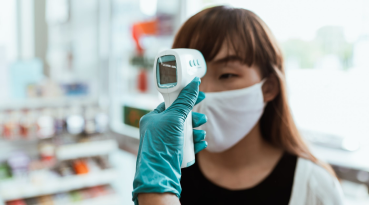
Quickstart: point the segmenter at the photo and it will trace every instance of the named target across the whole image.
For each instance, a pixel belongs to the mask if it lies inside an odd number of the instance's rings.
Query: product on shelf
[[[97,128],[95,119],[95,115],[96,115],[94,107],[90,106],[86,107],[84,114],[85,122],[85,124],[84,133],[88,135],[91,134],[95,134],[96,132],[96,128]]]
[[[36,198],[27,198],[29,199],[25,199],[26,204],[29,205],[38,205],[39,203],[38,199]]]
[[[69,193],[59,193],[55,194],[53,198],[54,200],[54,205],[63,205],[68,204],[69,201],[70,203],[70,198],[68,194]]]
[[[55,149],[56,149],[54,144],[50,142],[46,141],[44,141],[40,143],[38,149],[39,147],[39,153],[41,160],[48,161],[56,160],[55,159]]]
[[[37,112],[32,110],[24,109],[20,118],[19,129],[19,135],[24,139],[31,139],[35,138],[37,131],[37,121],[36,123],[37,116]]]
[[[51,169],[54,165],[55,167],[55,163],[54,162],[40,161],[32,161],[29,166],[28,174],[28,178],[30,183],[38,185],[49,182],[55,180],[59,178],[59,175]]]
[[[110,164],[107,158],[107,156],[98,156],[91,158],[94,159],[97,163],[101,169],[106,169],[110,168]]]
[[[85,159],[85,161],[89,170],[89,172],[96,172],[101,170],[105,168],[103,168],[99,167],[98,162],[93,158],[89,158]]]
[[[10,168],[7,163],[1,163],[0,166],[0,181],[3,180],[11,178],[11,172]]]
[[[8,205],[27,205],[25,201],[21,199],[17,199],[19,200],[10,201],[6,204]]]
[[[19,115],[17,111],[13,111],[9,110],[7,111],[6,112],[5,119],[3,129],[3,137],[6,139],[13,140],[17,138],[18,137],[19,127]]]
[[[96,131],[99,133],[103,133],[107,131],[109,120],[109,118],[107,114],[99,108],[96,107],[95,109],[96,111],[95,119],[96,123]]]
[[[59,172],[59,175],[63,177],[68,176],[74,175],[73,167],[71,166],[66,162],[62,162],[55,168],[57,172],[58,174]]]
[[[85,161],[83,160],[76,160],[72,162],[73,164],[74,170],[76,174],[85,174],[89,173],[89,170],[87,165]]]
[[[48,195],[44,196],[40,196],[38,199],[39,204],[46,205],[53,205],[53,197],[51,195]]]
[[[6,205],[63,205],[73,203],[83,202],[87,200],[90,202],[93,202],[93,200],[103,196],[114,195],[114,191],[112,189],[108,184],[103,186],[99,186],[82,189],[69,191],[69,192],[58,193],[51,195],[47,195],[36,197],[29,198],[25,199],[21,199],[13,200],[6,202]]]
[[[108,117],[106,113],[104,112],[99,108],[95,106],[87,106],[85,109],[84,117],[85,119],[85,124],[84,133],[88,135],[96,134],[98,133],[102,133],[106,132],[108,125]]]
[[[54,119],[52,116],[52,114],[51,109],[47,108],[45,108],[41,111],[41,115],[40,115],[37,120],[38,130],[38,137],[42,139],[47,138],[53,137],[55,133],[54,126]]]
[[[146,92],[148,89],[148,80],[147,71],[145,69],[141,69],[139,72],[137,82],[137,87],[140,92]]]
[[[75,135],[83,132],[85,124],[85,121],[82,115],[82,112],[80,107],[78,106],[73,106],[75,107],[71,107],[69,111],[69,114],[66,120],[66,125],[68,133]]]
[[[2,135],[3,135],[4,125],[4,119],[5,121],[4,116],[4,112],[1,112],[0,110],[0,140]]]
[[[71,201],[74,202],[78,202],[83,200],[83,196],[81,192],[82,191],[73,191],[71,192],[70,193]]]
[[[66,83],[62,84],[63,92],[64,90],[64,95],[69,96],[83,96],[88,95],[89,89],[89,85],[87,83],[81,82],[76,82],[74,83]]]
[[[53,113],[54,115],[54,124],[55,134],[58,135],[62,134],[64,132],[65,122],[65,109],[62,107],[57,107],[59,108],[55,108]]]
[[[12,175],[14,177],[23,178],[27,176],[29,163],[30,163],[30,159],[25,153],[21,152],[15,152],[17,153],[13,153],[8,159],[8,164],[11,169]]]

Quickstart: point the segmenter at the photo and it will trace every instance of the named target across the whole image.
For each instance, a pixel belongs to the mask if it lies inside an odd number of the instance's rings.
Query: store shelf
[[[128,93],[121,98],[121,100],[122,104],[137,108],[149,110],[152,110],[156,108],[160,103],[164,101],[162,95],[158,92],[154,94],[150,93]]]
[[[103,196],[95,198],[84,200],[79,202],[75,202],[66,204],[67,205],[120,205],[120,198],[116,195],[109,195],[107,196]]]
[[[117,177],[117,173],[114,169],[111,169],[83,175],[78,175],[49,180],[43,181],[45,182],[31,183],[27,181],[17,180],[12,180],[2,181],[0,185],[0,198],[5,201],[13,200],[17,199],[34,197],[39,196],[64,192],[90,187],[101,185],[109,184],[113,182]]]
[[[72,105],[76,106],[77,105],[81,106],[96,103],[99,101],[96,97],[80,96],[70,96],[72,97],[68,97],[46,98],[37,98],[13,100],[1,101],[0,104],[0,110],[11,109],[22,109],[26,108],[31,109],[47,107],[55,107]]]
[[[56,155],[58,160],[65,160],[74,159],[93,156],[105,155],[117,150],[118,148],[118,144],[115,140],[111,139],[107,140],[97,141],[86,142],[68,145],[64,145],[56,149]]]
[[[116,122],[111,122],[110,127],[111,130],[116,133],[133,138],[138,139],[139,139],[139,129],[135,127],[130,126],[118,121],[114,121]]]

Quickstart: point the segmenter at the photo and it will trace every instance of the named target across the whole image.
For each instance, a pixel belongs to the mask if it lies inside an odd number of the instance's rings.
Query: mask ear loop
[[[261,81],[260,83],[259,81],[261,91],[263,96],[263,101],[264,101],[264,97],[262,89],[262,87],[267,80],[267,78],[263,78]],[[269,102],[263,102],[264,104],[263,110],[264,108],[265,110],[265,108],[268,103]]]
[[[259,83],[259,84],[264,85],[264,84],[267,80],[267,78],[263,78]]]

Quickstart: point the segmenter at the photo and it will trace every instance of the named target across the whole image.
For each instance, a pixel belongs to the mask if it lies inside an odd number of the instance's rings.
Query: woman
[[[137,160],[133,199],[141,205],[150,204],[304,204],[342,204],[342,194],[337,180],[331,168],[314,157],[304,143],[292,118],[287,101],[282,54],[275,40],[264,22],[252,12],[247,10],[219,6],[204,10],[190,18],[178,32],[172,48],[190,48],[200,50],[207,62],[207,73],[203,78],[198,93],[198,85],[200,81],[196,79],[183,90],[175,104],[165,110],[162,104],[155,111],[142,119],[140,123],[140,148]],[[208,144],[206,150],[205,133],[200,130],[194,130],[194,137],[196,154],[196,162],[193,166],[180,170],[181,156],[182,122],[194,105],[198,104],[193,109],[194,127],[198,126],[207,132],[206,140]],[[209,120],[206,124],[206,118],[197,112],[205,114]],[[205,100],[200,103],[204,97],[203,92],[207,93]]]

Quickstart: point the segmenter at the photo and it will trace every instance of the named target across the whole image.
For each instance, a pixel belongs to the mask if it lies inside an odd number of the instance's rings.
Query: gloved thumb
[[[186,119],[188,114],[193,108],[197,100],[199,93],[199,86],[201,82],[200,78],[196,77],[180,92],[177,99],[173,102],[173,104],[166,110],[171,112],[173,111],[178,113],[184,120]]]

